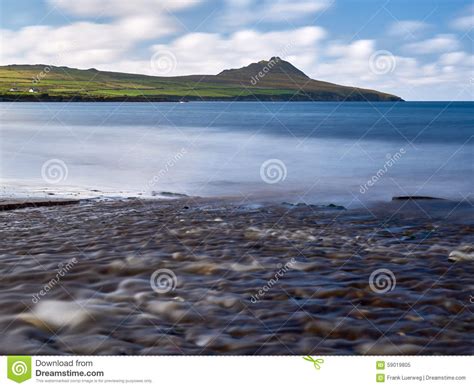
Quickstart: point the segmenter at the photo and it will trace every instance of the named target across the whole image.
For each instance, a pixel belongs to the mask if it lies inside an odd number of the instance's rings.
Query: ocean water
[[[0,104],[0,180],[3,196],[36,196],[48,195],[77,196],[147,196],[163,191],[203,196],[229,196],[319,204],[334,203],[355,207],[375,201],[384,201],[400,195],[426,195],[458,200],[472,198],[474,162],[473,144],[474,126],[474,102],[324,103],[298,102],[287,103],[231,102],[151,103],[4,103]]]

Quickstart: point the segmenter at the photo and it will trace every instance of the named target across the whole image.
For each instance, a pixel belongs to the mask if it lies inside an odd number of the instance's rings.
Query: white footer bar
[[[0,356],[0,387],[18,386],[20,382],[22,386],[63,387],[87,386],[92,387],[120,386],[147,387],[188,387],[197,385],[209,388],[274,387],[362,387],[411,386],[441,387],[474,386],[473,373],[473,356],[310,356],[304,358],[299,356],[44,356]]]

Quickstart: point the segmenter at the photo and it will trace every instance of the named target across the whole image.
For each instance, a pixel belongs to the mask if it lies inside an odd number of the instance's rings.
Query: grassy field
[[[310,79],[290,64],[283,61],[286,67],[281,71],[273,69],[255,85],[251,82],[252,75],[259,70],[258,64],[253,64],[241,69],[227,70],[217,75],[169,77],[158,77],[123,73],[105,72],[94,69],[83,70],[43,65],[20,65],[0,66],[0,99],[5,100],[89,100],[93,101],[114,100],[160,100],[158,101],[239,99],[246,100],[316,100],[320,101],[359,100],[382,101],[399,99],[398,97],[375,91],[337,85]]]

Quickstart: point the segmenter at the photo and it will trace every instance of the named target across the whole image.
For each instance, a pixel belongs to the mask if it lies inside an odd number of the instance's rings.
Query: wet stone
[[[170,200],[133,200],[85,202],[63,206],[1,211],[2,243],[0,247],[0,333],[0,349],[6,353],[35,354],[262,354],[471,354],[474,326],[470,298],[474,293],[473,225],[434,214],[429,216],[400,211],[395,215],[387,208],[364,210],[341,209],[337,206],[302,204],[244,204],[222,199],[179,198]],[[370,284],[371,274],[384,269],[386,277]],[[75,257],[78,262],[66,270],[63,265]]]

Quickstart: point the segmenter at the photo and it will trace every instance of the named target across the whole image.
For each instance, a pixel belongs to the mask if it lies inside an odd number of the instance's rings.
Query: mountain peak
[[[276,78],[299,79],[309,79],[309,77],[290,63],[276,56],[272,56],[269,60],[261,60],[258,62],[239,68],[225,70],[218,74],[217,77],[236,80],[238,79],[249,82],[253,79],[259,79],[264,77],[268,79]]]

